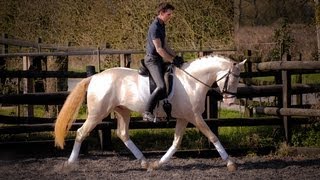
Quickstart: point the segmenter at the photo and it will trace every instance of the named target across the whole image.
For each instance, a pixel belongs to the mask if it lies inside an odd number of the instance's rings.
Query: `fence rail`
[[[273,115],[286,116],[316,116],[320,117],[320,110],[312,109],[291,108],[285,108],[267,107],[256,107],[256,112],[259,114]]]
[[[273,62],[268,62],[258,63],[257,66],[257,70],[260,71],[267,71],[274,70],[272,71],[283,70],[319,70],[320,68],[320,61],[271,61]]]
[[[62,104],[65,100],[69,93],[65,91],[66,92],[44,93],[32,93],[18,94],[0,95],[0,104],[19,104],[42,105],[57,105]],[[283,85],[267,85],[265,86],[248,86],[238,87],[237,94],[237,98],[262,97],[277,96],[281,96]],[[320,84],[297,84],[292,86],[291,93],[292,95],[296,94],[307,93],[313,93],[320,92]],[[208,92],[207,96],[215,96],[216,99],[220,95],[214,90]]]
[[[276,96],[280,101],[278,109],[271,109],[275,107],[264,107],[263,110],[258,109],[257,112],[263,111],[278,117],[262,118],[217,119],[217,106],[218,94],[214,91],[208,92],[208,99],[204,116],[208,124],[216,134],[218,127],[227,126],[256,126],[275,125],[284,127],[287,140],[289,139],[290,130],[288,124],[307,124],[311,122],[308,117],[308,113],[303,114],[301,118],[293,117],[295,112],[302,112],[302,109],[291,109],[291,95],[295,94],[314,93],[320,92],[320,84],[291,84],[291,74],[299,74],[320,73],[320,62],[300,62],[284,60],[264,63],[257,62],[257,58],[252,58],[254,62],[249,62],[246,68],[246,72],[240,73],[245,85],[238,88],[237,98],[246,98],[246,101],[251,101],[255,97],[261,97]],[[53,126],[54,118],[15,117],[4,116],[0,116],[0,123],[7,125],[0,127],[0,133],[11,133],[9,134],[37,131],[53,131]],[[132,50],[125,51],[96,48],[89,49],[61,48],[69,51],[28,53],[10,53],[0,54],[0,58],[23,56],[29,57],[42,56],[62,56],[85,55],[119,54],[122,58],[120,64],[127,65],[131,58],[131,55],[136,53],[140,54],[145,52]],[[62,105],[69,92],[58,92],[56,93],[29,93],[14,95],[0,95],[0,104],[17,104],[40,105]],[[54,77],[59,78],[83,78],[87,76],[88,72],[45,71],[0,71],[0,79],[11,77],[20,78],[50,78]],[[160,122],[156,124],[139,121],[142,118],[132,118],[133,120],[130,124],[130,128],[136,129],[171,128],[175,127],[175,121],[164,122]],[[279,84],[259,86],[253,86],[250,79],[254,77],[264,77],[267,76],[275,76],[275,81]],[[105,129],[105,138],[110,139],[111,133],[110,129],[115,129],[116,125],[113,120],[108,119],[99,124],[98,129]],[[1,39],[0,44],[19,45],[17,44],[28,46],[35,48],[41,44],[37,44],[15,41],[5,41]],[[192,50],[179,51],[182,53],[193,52],[203,55],[219,51],[217,50],[204,50],[200,51]],[[73,131],[82,124],[83,120],[78,120],[72,128]],[[251,71],[254,64],[257,68],[257,72]],[[54,48],[52,45],[44,45],[41,47]],[[227,53],[233,50],[219,50]],[[318,111],[312,113],[317,115]],[[61,50],[56,47],[56,50]],[[192,128],[192,125],[187,126]]]

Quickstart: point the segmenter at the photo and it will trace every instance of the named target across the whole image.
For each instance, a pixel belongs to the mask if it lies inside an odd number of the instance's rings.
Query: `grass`
[[[8,107],[4,107],[0,108],[0,113],[1,115],[12,116],[18,116],[18,106],[12,106]],[[45,117],[45,108],[44,106],[36,105],[38,106],[34,106],[34,113],[35,117]],[[21,113],[25,107],[26,109],[27,107],[28,106],[22,105],[20,107],[19,105],[20,111]]]
[[[277,146],[283,142],[283,136],[279,127],[265,126],[260,126],[258,127],[220,127],[218,131],[219,133],[219,139],[226,148],[258,148],[268,146]],[[136,143],[136,145],[140,148],[147,151],[152,150],[166,150],[171,146],[174,136],[174,129],[135,129],[129,131],[131,139]],[[294,129],[293,141],[293,145],[300,146],[320,147],[320,133],[319,124],[317,124],[312,128]],[[197,128],[188,128],[186,131],[181,144],[181,149],[204,149],[211,148],[212,144],[208,140]],[[0,142],[9,141],[27,141],[43,139],[44,140],[52,140],[53,137],[51,132],[43,133],[32,133],[13,135],[0,135]],[[127,151],[121,140],[116,135],[115,130],[112,130],[112,143],[115,151]],[[241,112],[231,110],[221,109],[219,113],[219,118],[237,118],[242,116]],[[96,134],[92,133],[87,139],[89,146],[96,149],[99,145],[98,139]],[[81,116],[85,117],[86,111],[86,107],[81,107],[80,112]],[[44,108],[40,107],[35,111],[37,115],[41,115]],[[75,133],[70,131],[68,138],[75,138]],[[9,114],[12,112],[1,109],[1,114]],[[140,113],[132,113],[132,116],[140,116]]]
[[[17,112],[16,107],[8,107],[2,108],[4,107],[0,108],[0,113],[1,115],[10,116],[16,116],[17,115],[16,110]]]
[[[256,148],[275,145],[273,136],[278,129],[273,127],[267,126],[260,127],[219,127],[219,138],[223,145],[228,148]],[[130,136],[133,141],[137,144],[137,146],[144,150],[167,150],[171,146],[174,136],[174,129],[154,129],[150,130],[130,130]],[[182,140],[181,149],[204,149],[211,148],[212,144],[208,140],[198,129],[194,128],[188,128],[185,133]],[[241,112],[223,109],[220,112],[220,118],[236,118],[241,116]],[[116,150],[120,151],[125,149],[122,142],[117,138],[115,133],[113,133],[113,140],[112,138],[113,145]]]
[[[305,74],[303,75],[302,76],[302,81],[303,79],[302,83],[305,84],[317,84],[315,83],[319,84],[320,82],[320,74]],[[294,79],[291,81],[294,82],[296,81],[292,81],[295,80],[297,77],[298,76],[293,76]]]
[[[1,134],[0,137],[0,142],[12,142],[17,141],[19,142],[28,141],[47,140],[51,140],[53,139],[53,135],[52,132],[33,132],[35,133],[30,133],[12,134]]]
[[[303,74],[302,77],[302,84],[319,84],[320,82],[320,74]],[[251,79],[263,82],[271,82],[269,83],[274,84],[275,80],[274,76],[269,76],[265,77],[256,77]],[[292,83],[294,84],[298,81],[299,75],[292,75],[291,78]]]
[[[18,116],[18,106],[11,106],[9,107],[1,107],[0,110],[0,115],[11,116]],[[43,105],[35,105],[34,108],[34,117],[46,117],[47,111],[45,106]],[[79,113],[77,117],[77,119],[86,119],[86,111],[87,113],[86,105],[82,105],[80,108]],[[20,105],[20,112],[21,112],[20,116],[23,116],[23,109],[28,107],[25,105]]]

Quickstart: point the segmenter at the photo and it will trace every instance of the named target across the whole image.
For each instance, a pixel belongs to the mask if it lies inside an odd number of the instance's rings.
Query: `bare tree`
[[[239,0],[234,0],[234,31],[237,32],[239,30],[241,18],[241,2],[243,1]]]
[[[233,4],[234,12],[234,37],[235,45],[238,47],[236,47],[239,51],[239,37],[238,39],[239,32],[241,21],[241,4],[242,0],[234,0],[234,6]]]
[[[319,0],[314,0],[315,4],[315,13],[316,25],[317,39],[318,55],[318,60],[320,60],[319,56],[320,54],[320,9]]]

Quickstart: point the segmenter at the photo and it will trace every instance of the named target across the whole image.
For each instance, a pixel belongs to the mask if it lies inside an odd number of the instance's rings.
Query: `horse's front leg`
[[[141,163],[142,168],[146,169],[148,168],[148,164],[146,160],[146,159],[142,153],[138,148],[132,141],[129,136],[128,129],[129,131],[130,112],[130,111],[124,108],[116,108],[115,110],[117,118],[117,132],[116,130],[117,135],[123,142],[126,146],[132,153],[135,157],[137,159],[142,162]]]
[[[236,164],[229,156],[222,145],[221,144],[218,138],[210,129],[203,119],[201,115],[196,115],[193,123],[214,145],[221,157],[224,161],[227,161],[227,167],[229,171],[233,171],[237,170],[237,166]]]
[[[174,138],[174,140],[171,147],[168,150],[164,156],[158,161],[156,161],[150,164],[148,169],[149,171],[152,170],[159,168],[162,165],[168,162],[170,159],[180,146],[186,127],[188,123],[186,120],[182,119],[177,119],[176,124]]]

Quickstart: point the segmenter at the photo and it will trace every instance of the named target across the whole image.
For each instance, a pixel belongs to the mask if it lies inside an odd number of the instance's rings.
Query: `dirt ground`
[[[239,167],[237,172],[228,172],[224,162],[219,158],[181,158],[175,157],[160,169],[149,172],[140,168],[139,162],[134,160],[132,156],[118,154],[110,152],[94,151],[85,155],[81,155],[79,161],[75,166],[66,168],[64,165],[67,159],[67,155],[52,156],[48,155],[44,156],[39,156],[35,155],[16,158],[0,158],[0,179],[10,180],[13,179],[78,179],[80,180],[85,179],[126,179],[124,180],[133,179],[141,180],[148,179],[165,180],[178,179],[291,179],[320,179],[320,154],[312,157],[300,156],[295,156],[283,157],[267,155],[268,156],[249,156],[235,157]],[[158,160],[161,156],[155,156],[147,158],[152,161]]]

